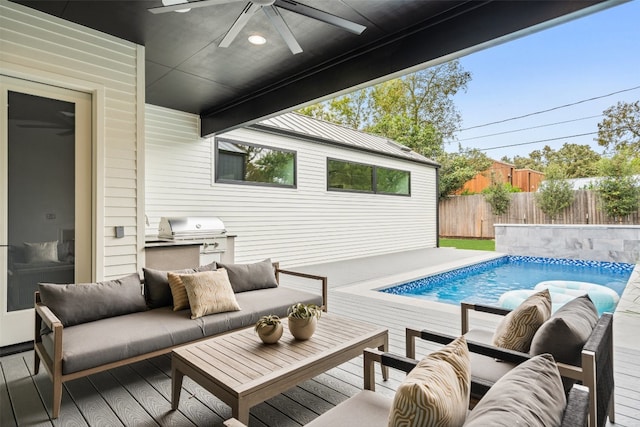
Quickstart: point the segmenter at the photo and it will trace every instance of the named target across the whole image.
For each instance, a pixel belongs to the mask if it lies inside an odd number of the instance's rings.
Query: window
[[[410,195],[410,172],[399,170],[380,167],[376,167],[376,191],[379,193],[405,195]]]
[[[358,191],[373,192],[373,166],[329,159],[328,162],[328,173],[329,189],[334,189]]]
[[[371,165],[345,161],[334,159],[327,159],[328,183],[328,189],[335,191],[346,191],[363,192],[398,195],[410,195],[410,172]]]
[[[296,152],[257,145],[226,140],[216,140],[216,182],[227,182],[295,187],[296,183]]]

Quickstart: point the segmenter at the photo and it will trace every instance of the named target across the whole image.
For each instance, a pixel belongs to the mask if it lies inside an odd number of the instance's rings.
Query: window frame
[[[297,151],[293,150],[276,147],[268,145],[254,143],[241,141],[228,138],[214,138],[214,163],[215,167],[214,180],[215,183],[242,185],[246,185],[281,188],[286,188],[297,189]],[[221,178],[219,175],[221,169],[220,165],[221,158],[219,146],[219,142],[225,142],[233,144],[237,144],[269,150],[293,155],[293,184],[282,184],[270,182],[264,182]],[[246,162],[243,166],[244,172],[246,175]]]
[[[327,191],[364,194],[375,194],[392,196],[411,197],[411,171],[400,169],[383,166],[378,166],[373,164],[347,160],[331,157],[326,157],[326,187]],[[330,186],[330,180],[329,173],[331,161],[367,166],[372,167],[372,191],[349,189],[343,189]],[[377,175],[378,169],[385,169],[394,171],[407,172],[409,180],[408,185],[408,193],[395,193],[380,191],[378,191],[377,180]]]

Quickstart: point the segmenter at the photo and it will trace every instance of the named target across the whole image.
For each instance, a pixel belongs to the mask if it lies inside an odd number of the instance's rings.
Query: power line
[[[635,87],[629,88],[614,92],[608,94],[590,98],[575,102],[547,109],[534,112],[519,116],[509,118],[497,121],[491,122],[462,129],[459,131],[464,131],[472,129],[479,128],[502,123],[536,115],[560,109],[603,98],[626,92],[635,90],[640,89],[640,85]]]
[[[557,122],[541,125],[531,127],[523,128],[507,131],[468,138],[455,140],[456,142],[460,142],[479,139],[489,137],[502,135],[540,128],[562,124],[591,119],[594,118],[602,117],[602,113],[598,115],[590,116],[581,118],[563,121]]]
[[[479,151],[486,151],[498,149],[527,145],[545,142],[554,141],[558,140],[584,136],[593,135],[597,134],[599,132],[591,132],[589,133],[578,134],[560,137],[533,141],[526,142],[506,145],[487,148],[478,148]]]

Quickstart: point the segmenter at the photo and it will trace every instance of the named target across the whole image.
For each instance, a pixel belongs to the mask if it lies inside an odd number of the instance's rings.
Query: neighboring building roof
[[[603,179],[603,177],[587,177],[583,178],[566,179],[567,182],[571,183],[574,190],[578,190],[589,189],[599,183],[599,181]],[[640,182],[640,175],[634,175],[633,177]]]
[[[316,142],[336,145],[413,161],[439,167],[438,163],[413,151],[408,147],[386,138],[355,130],[350,128],[296,113],[284,113],[284,114],[259,122],[248,127],[283,134],[299,137]]]

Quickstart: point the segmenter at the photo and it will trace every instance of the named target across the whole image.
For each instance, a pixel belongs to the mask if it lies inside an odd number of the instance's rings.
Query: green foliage
[[[603,159],[600,163],[600,168],[603,178],[597,183],[595,187],[598,194],[601,206],[608,216],[615,218],[620,218],[635,212],[640,208],[640,184],[637,179],[633,176],[634,168],[633,157],[629,154],[630,150],[624,150],[610,159]]]
[[[479,239],[451,239],[441,238],[439,241],[440,247],[453,247],[459,249],[481,250],[490,251],[495,251],[495,240]]]
[[[558,167],[563,170],[566,178],[594,177],[598,175],[598,163],[602,156],[589,147],[591,146],[566,143],[560,149],[555,150],[546,145],[542,150],[535,150],[530,153],[529,157],[515,156],[513,160],[506,159],[505,161],[512,163],[519,169],[530,169],[542,172],[546,174],[548,168],[553,167]]]
[[[467,181],[471,179],[477,174],[488,169],[491,165],[491,160],[483,153],[475,149],[468,149],[464,150],[460,148],[457,153],[447,153],[443,152],[437,159],[441,166],[439,173],[439,194],[440,198],[444,198],[454,193],[462,188]]]
[[[268,326],[275,326],[279,324],[281,324],[281,319],[276,315],[265,315],[260,318],[256,323],[254,327],[254,329],[256,332],[261,328]]]
[[[484,198],[490,206],[494,215],[502,215],[508,211],[511,201],[511,193],[508,188],[508,186],[498,180],[495,174],[492,173],[492,184],[483,191]]]
[[[313,317],[320,318],[322,312],[320,307],[314,304],[310,304],[296,303],[288,308],[287,315],[288,313],[288,317],[293,318],[308,319]]]
[[[640,157],[640,100],[632,103],[622,102],[618,102],[617,105],[610,107],[603,112],[604,118],[598,125],[598,131],[597,140],[598,144],[604,147],[609,151],[617,153],[628,150],[630,154],[636,157]]]
[[[453,102],[453,95],[462,90],[466,90],[467,84],[471,79],[471,74],[463,70],[458,61],[457,60],[432,67],[392,80],[325,102],[302,108],[298,112],[314,117],[383,136],[401,143],[428,157],[434,158],[444,151],[444,140],[452,137],[454,132],[458,129],[461,118]]]
[[[557,217],[557,215],[573,203],[575,196],[572,186],[566,179],[566,175],[563,169],[558,164],[547,168],[545,179],[540,186],[537,193],[534,194],[535,201],[539,208],[553,220]]]

